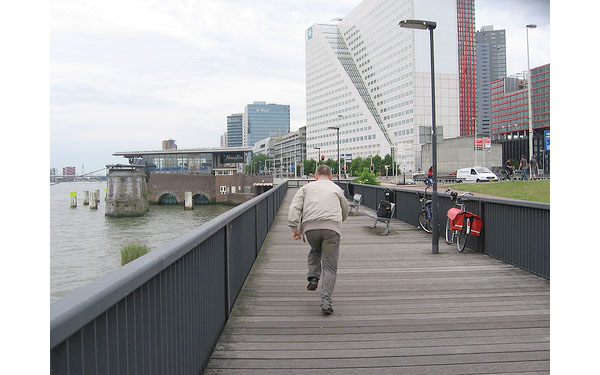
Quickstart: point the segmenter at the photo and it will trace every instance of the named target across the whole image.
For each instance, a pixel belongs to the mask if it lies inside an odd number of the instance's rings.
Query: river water
[[[111,218],[105,216],[105,197],[106,182],[65,182],[50,186],[50,298],[51,302],[92,281],[120,267],[120,250],[122,246],[132,242],[144,243],[150,251],[163,245],[203,223],[229,210],[233,206],[217,205],[195,206],[193,210],[184,210],[182,205],[169,206],[163,205],[151,205],[148,213],[141,217],[131,218]],[[101,199],[97,211],[83,205],[84,191],[91,191],[100,190]],[[70,208],[70,192],[77,192],[77,208]]]

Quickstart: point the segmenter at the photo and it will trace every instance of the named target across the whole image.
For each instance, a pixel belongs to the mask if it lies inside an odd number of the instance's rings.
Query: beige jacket
[[[298,190],[293,199],[289,208],[288,217],[288,224],[293,231],[301,231],[303,235],[306,231],[314,229],[329,229],[334,231],[341,235],[341,223],[347,219],[349,208],[348,202],[344,195],[343,190],[327,178],[320,178],[319,180],[309,183]]]

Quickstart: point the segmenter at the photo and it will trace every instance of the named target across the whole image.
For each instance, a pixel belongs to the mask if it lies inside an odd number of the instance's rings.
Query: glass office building
[[[361,3],[337,24],[314,24],[305,31],[306,69],[307,152],[310,159],[316,159],[319,151],[327,158],[337,159],[337,131],[330,127],[339,127],[340,154],[350,154],[354,158],[390,154],[393,146],[395,162],[406,166],[407,172],[420,168],[421,141],[419,135],[419,126],[431,126],[431,77],[430,36],[428,31],[399,28],[398,22],[404,19],[436,20],[438,26],[434,31],[436,101],[436,125],[445,138],[458,137],[460,133],[458,32],[457,1],[439,0],[422,1],[412,0],[385,1],[381,0],[366,0]]]
[[[214,148],[192,149],[170,150],[148,151],[130,151],[113,153],[113,156],[122,156],[129,159],[130,164],[141,165],[148,165],[150,173],[193,174],[209,175],[214,174],[214,168],[222,168],[226,166],[233,166],[242,165],[248,162],[252,149],[247,147],[237,147],[235,148]]]
[[[505,30],[494,30],[492,26],[484,26],[476,34],[476,56],[477,78],[477,134],[483,136],[491,137],[491,88],[490,83],[506,76],[506,49]]]
[[[238,114],[234,114],[227,116],[227,147],[243,147],[243,113]]]
[[[251,104],[246,105],[243,117],[243,131],[247,136],[247,143],[243,145],[251,147],[257,142],[271,136],[287,134],[290,130],[290,106],[256,101]],[[227,137],[232,137],[229,133]]]

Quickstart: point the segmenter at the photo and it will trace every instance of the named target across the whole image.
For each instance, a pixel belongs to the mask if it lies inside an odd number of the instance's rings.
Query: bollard
[[[192,192],[185,192],[185,200],[184,209],[187,210],[192,210],[193,208]]]
[[[84,198],[83,205],[89,205],[89,191],[84,191]]]
[[[91,196],[90,203],[90,209],[97,209],[98,207],[98,201],[97,196],[98,194],[96,190],[94,193],[93,191]]]
[[[76,192],[71,192],[70,194],[71,200],[70,207],[73,208],[77,207],[77,203]]]

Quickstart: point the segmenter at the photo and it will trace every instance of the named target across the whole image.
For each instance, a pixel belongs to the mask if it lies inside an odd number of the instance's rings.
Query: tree
[[[380,185],[379,181],[377,181],[377,178],[375,174],[371,173],[369,169],[365,167],[360,175],[355,181],[355,182],[363,184],[376,185]]]
[[[310,174],[314,174],[316,169],[316,160],[312,159],[308,159],[310,160],[305,160],[303,161],[304,169],[304,174],[308,175]]]
[[[248,174],[252,173],[257,174],[259,170],[264,169],[265,164],[265,160],[267,160],[268,156],[264,154],[255,154],[252,158],[250,164],[246,166],[246,173]]]

